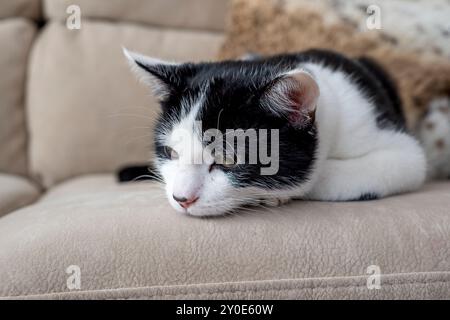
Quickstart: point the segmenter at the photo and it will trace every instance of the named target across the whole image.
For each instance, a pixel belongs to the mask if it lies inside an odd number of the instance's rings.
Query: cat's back
[[[359,91],[366,98],[370,100],[376,110],[376,117],[377,125],[381,128],[392,128],[404,130],[406,126],[400,98],[395,84],[390,76],[378,63],[371,59],[366,57],[361,57],[357,59],[352,59],[333,51],[327,50],[313,49],[298,53],[277,56],[273,57],[270,63],[285,68],[293,67],[299,64],[316,64],[328,70],[331,76],[339,74],[344,75],[355,89]],[[343,82],[337,82],[338,86]],[[339,87],[336,87],[336,91],[339,91]]]

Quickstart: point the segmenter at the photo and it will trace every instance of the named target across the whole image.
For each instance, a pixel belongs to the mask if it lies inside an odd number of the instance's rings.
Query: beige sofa
[[[127,0],[6,0],[0,2],[0,256],[0,298],[42,298],[46,299],[109,298],[194,299],[198,298],[307,299],[450,298],[450,182],[430,183],[416,193],[397,196],[378,201],[341,203],[295,202],[281,208],[252,211],[238,215],[211,219],[200,219],[179,215],[170,208],[159,185],[155,183],[117,184],[113,172],[121,165],[145,161],[151,158],[151,124],[159,109],[148,91],[133,78],[121,53],[121,46],[171,60],[193,60],[214,59],[222,42],[227,0]],[[66,28],[67,7],[73,4],[80,5],[82,18],[80,31]]]

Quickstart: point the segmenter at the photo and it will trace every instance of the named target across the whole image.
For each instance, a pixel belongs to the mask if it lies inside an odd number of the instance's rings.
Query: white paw
[[[284,198],[273,198],[261,199],[261,204],[266,206],[273,207],[277,207],[281,206],[290,202],[291,198],[286,197]]]

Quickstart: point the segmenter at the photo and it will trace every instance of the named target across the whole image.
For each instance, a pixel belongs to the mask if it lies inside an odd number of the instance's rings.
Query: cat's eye
[[[165,145],[164,150],[166,157],[167,157],[172,160],[175,160],[179,158],[179,155],[175,150],[168,146],[166,146]]]

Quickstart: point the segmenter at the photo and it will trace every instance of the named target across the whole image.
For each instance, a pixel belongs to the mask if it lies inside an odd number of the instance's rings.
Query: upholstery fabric
[[[0,3],[0,18],[19,17],[23,17],[30,18],[36,20],[40,19],[41,15],[41,0],[2,0]]]
[[[39,196],[40,192],[38,188],[33,183],[22,177],[6,174],[0,174],[0,217],[14,210],[18,209],[35,201]]]
[[[109,175],[92,175],[71,180],[53,188],[37,203],[0,219],[0,296],[30,298],[243,298],[329,298],[333,299],[354,298],[427,298],[450,299],[450,213],[450,184],[446,182],[429,184],[421,191],[376,201],[342,203],[308,202],[298,201],[280,208],[247,212],[233,216],[203,219],[180,215],[170,208],[159,185],[146,182],[119,185]],[[367,286],[367,268],[372,265],[379,266],[381,273],[381,288],[369,290]],[[80,290],[69,290],[66,284],[70,275],[65,270],[72,265],[80,266]]]
[[[6,19],[0,21],[0,68],[1,72],[0,81],[0,172],[4,172],[25,175],[27,172],[26,130],[24,108],[26,73],[29,53],[31,45],[35,35],[36,29],[32,23],[22,18]]]
[[[59,181],[84,173],[113,172],[121,165],[147,161],[151,158],[152,148],[152,124],[160,108],[150,94],[150,90],[138,82],[132,73],[122,52],[121,46],[150,55],[165,59],[182,61],[191,60],[208,60],[216,55],[223,37],[215,33],[168,30],[116,23],[84,21],[81,30],[68,30],[61,22],[53,22],[47,25],[36,42],[31,61],[28,91],[28,110],[31,141],[30,148],[30,166],[33,173],[47,187]]]
[[[81,10],[82,18],[105,18],[111,20],[116,20],[134,22],[173,28],[199,29],[221,31],[224,29],[225,19],[227,12],[229,0],[150,0],[94,0],[45,0],[45,14],[48,18],[64,20],[69,16],[66,12],[67,7],[71,5],[78,5]]]

